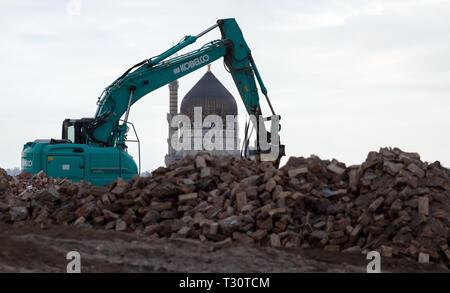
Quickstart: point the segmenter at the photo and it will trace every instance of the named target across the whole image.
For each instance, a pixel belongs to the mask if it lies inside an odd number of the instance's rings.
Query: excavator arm
[[[259,99],[258,90],[255,80],[255,75],[263,93],[266,97],[273,115],[276,116],[267,97],[267,91],[260,76],[250,50],[243,37],[241,30],[234,19],[221,19],[217,23],[196,36],[187,36],[179,43],[168,50],[157,56],[141,62],[129,69],[109,86],[105,90],[99,98],[97,111],[93,120],[87,128],[87,144],[94,146],[106,147],[123,146],[127,130],[127,121],[129,112],[132,105],[147,94],[224,56],[224,62],[229,70],[248,113],[256,117],[254,124],[257,130],[257,134],[266,132],[264,124],[259,121],[262,114]],[[167,59],[183,48],[193,43],[200,37],[216,27],[220,29],[222,38],[206,44],[199,49],[173,58]],[[280,154],[274,160],[279,160],[284,154],[284,147],[276,151]],[[125,113],[124,122],[119,124],[121,118]],[[259,143],[256,151],[259,151]],[[276,147],[280,147],[279,143]]]

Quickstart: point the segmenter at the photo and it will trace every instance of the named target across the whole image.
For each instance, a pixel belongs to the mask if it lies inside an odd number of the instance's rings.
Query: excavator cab
[[[80,119],[66,119],[63,121],[62,130],[62,140],[68,140],[73,143],[80,144],[85,144],[86,142],[87,135],[86,134],[86,126],[90,124],[94,119],[92,118],[84,118]]]

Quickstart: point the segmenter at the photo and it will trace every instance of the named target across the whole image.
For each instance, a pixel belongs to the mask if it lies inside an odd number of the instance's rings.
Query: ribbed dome
[[[194,107],[202,107],[202,113],[203,117],[213,114],[221,116],[224,122],[226,115],[237,115],[237,105],[235,100],[231,94],[214,75],[211,71],[207,71],[204,75],[185,96],[181,102],[180,113],[189,116],[193,122]]]

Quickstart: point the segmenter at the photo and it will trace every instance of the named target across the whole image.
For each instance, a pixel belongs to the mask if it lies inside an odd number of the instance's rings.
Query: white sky
[[[324,159],[336,158],[349,164],[362,163],[369,151],[385,146],[396,146],[408,151],[419,152],[426,161],[438,161],[450,167],[450,1],[419,0],[389,1],[170,1],[120,1],[80,0],[80,15],[72,15],[65,10],[71,0],[50,1],[46,0],[0,0],[0,149],[0,167],[20,166],[20,154],[24,143],[39,138],[60,138],[62,119],[94,116],[97,98],[105,87],[132,65],[146,58],[159,54],[186,35],[194,35],[215,23],[216,19],[232,17],[236,18],[251,49],[276,111],[282,116],[281,140],[286,146],[288,156],[308,156],[313,153]],[[132,107],[129,120],[135,123],[141,140],[143,170],[151,170],[163,164],[167,148],[168,87],[164,87],[148,95]],[[213,63],[212,71],[235,97],[242,115],[244,108],[231,78],[220,60]],[[203,68],[180,80],[179,101],[207,70]],[[181,51],[187,52],[221,36],[217,30],[199,39],[196,44]]]

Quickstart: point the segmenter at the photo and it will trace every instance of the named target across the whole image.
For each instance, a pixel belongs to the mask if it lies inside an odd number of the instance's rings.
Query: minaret
[[[169,113],[173,114],[177,114],[178,96],[178,89],[179,85],[178,80],[176,80],[169,83],[169,94],[170,92],[169,101]]]
[[[171,138],[178,135],[178,129],[175,127],[171,127],[171,122],[173,118],[178,112],[178,90],[179,84],[177,79],[168,84],[169,90],[169,113],[167,113],[168,129],[168,137],[167,141],[168,145],[168,153],[165,157],[165,162],[166,166],[170,165],[175,159],[175,150],[172,145]]]
[[[175,115],[178,113],[178,89],[179,85],[178,80],[175,80],[169,83],[169,113]],[[172,56],[176,57],[179,55],[176,53]],[[173,46],[175,45],[173,44],[172,44]]]
[[[175,159],[175,150],[172,145],[171,139],[174,135],[178,136],[178,127],[171,127],[171,122],[174,116],[178,115],[178,92],[179,84],[177,79],[173,81],[168,84],[169,90],[169,113],[167,113],[168,129],[168,137],[167,141],[168,145],[168,153],[165,157],[165,162],[166,166],[170,165]],[[175,57],[179,55],[175,53],[173,56]]]

